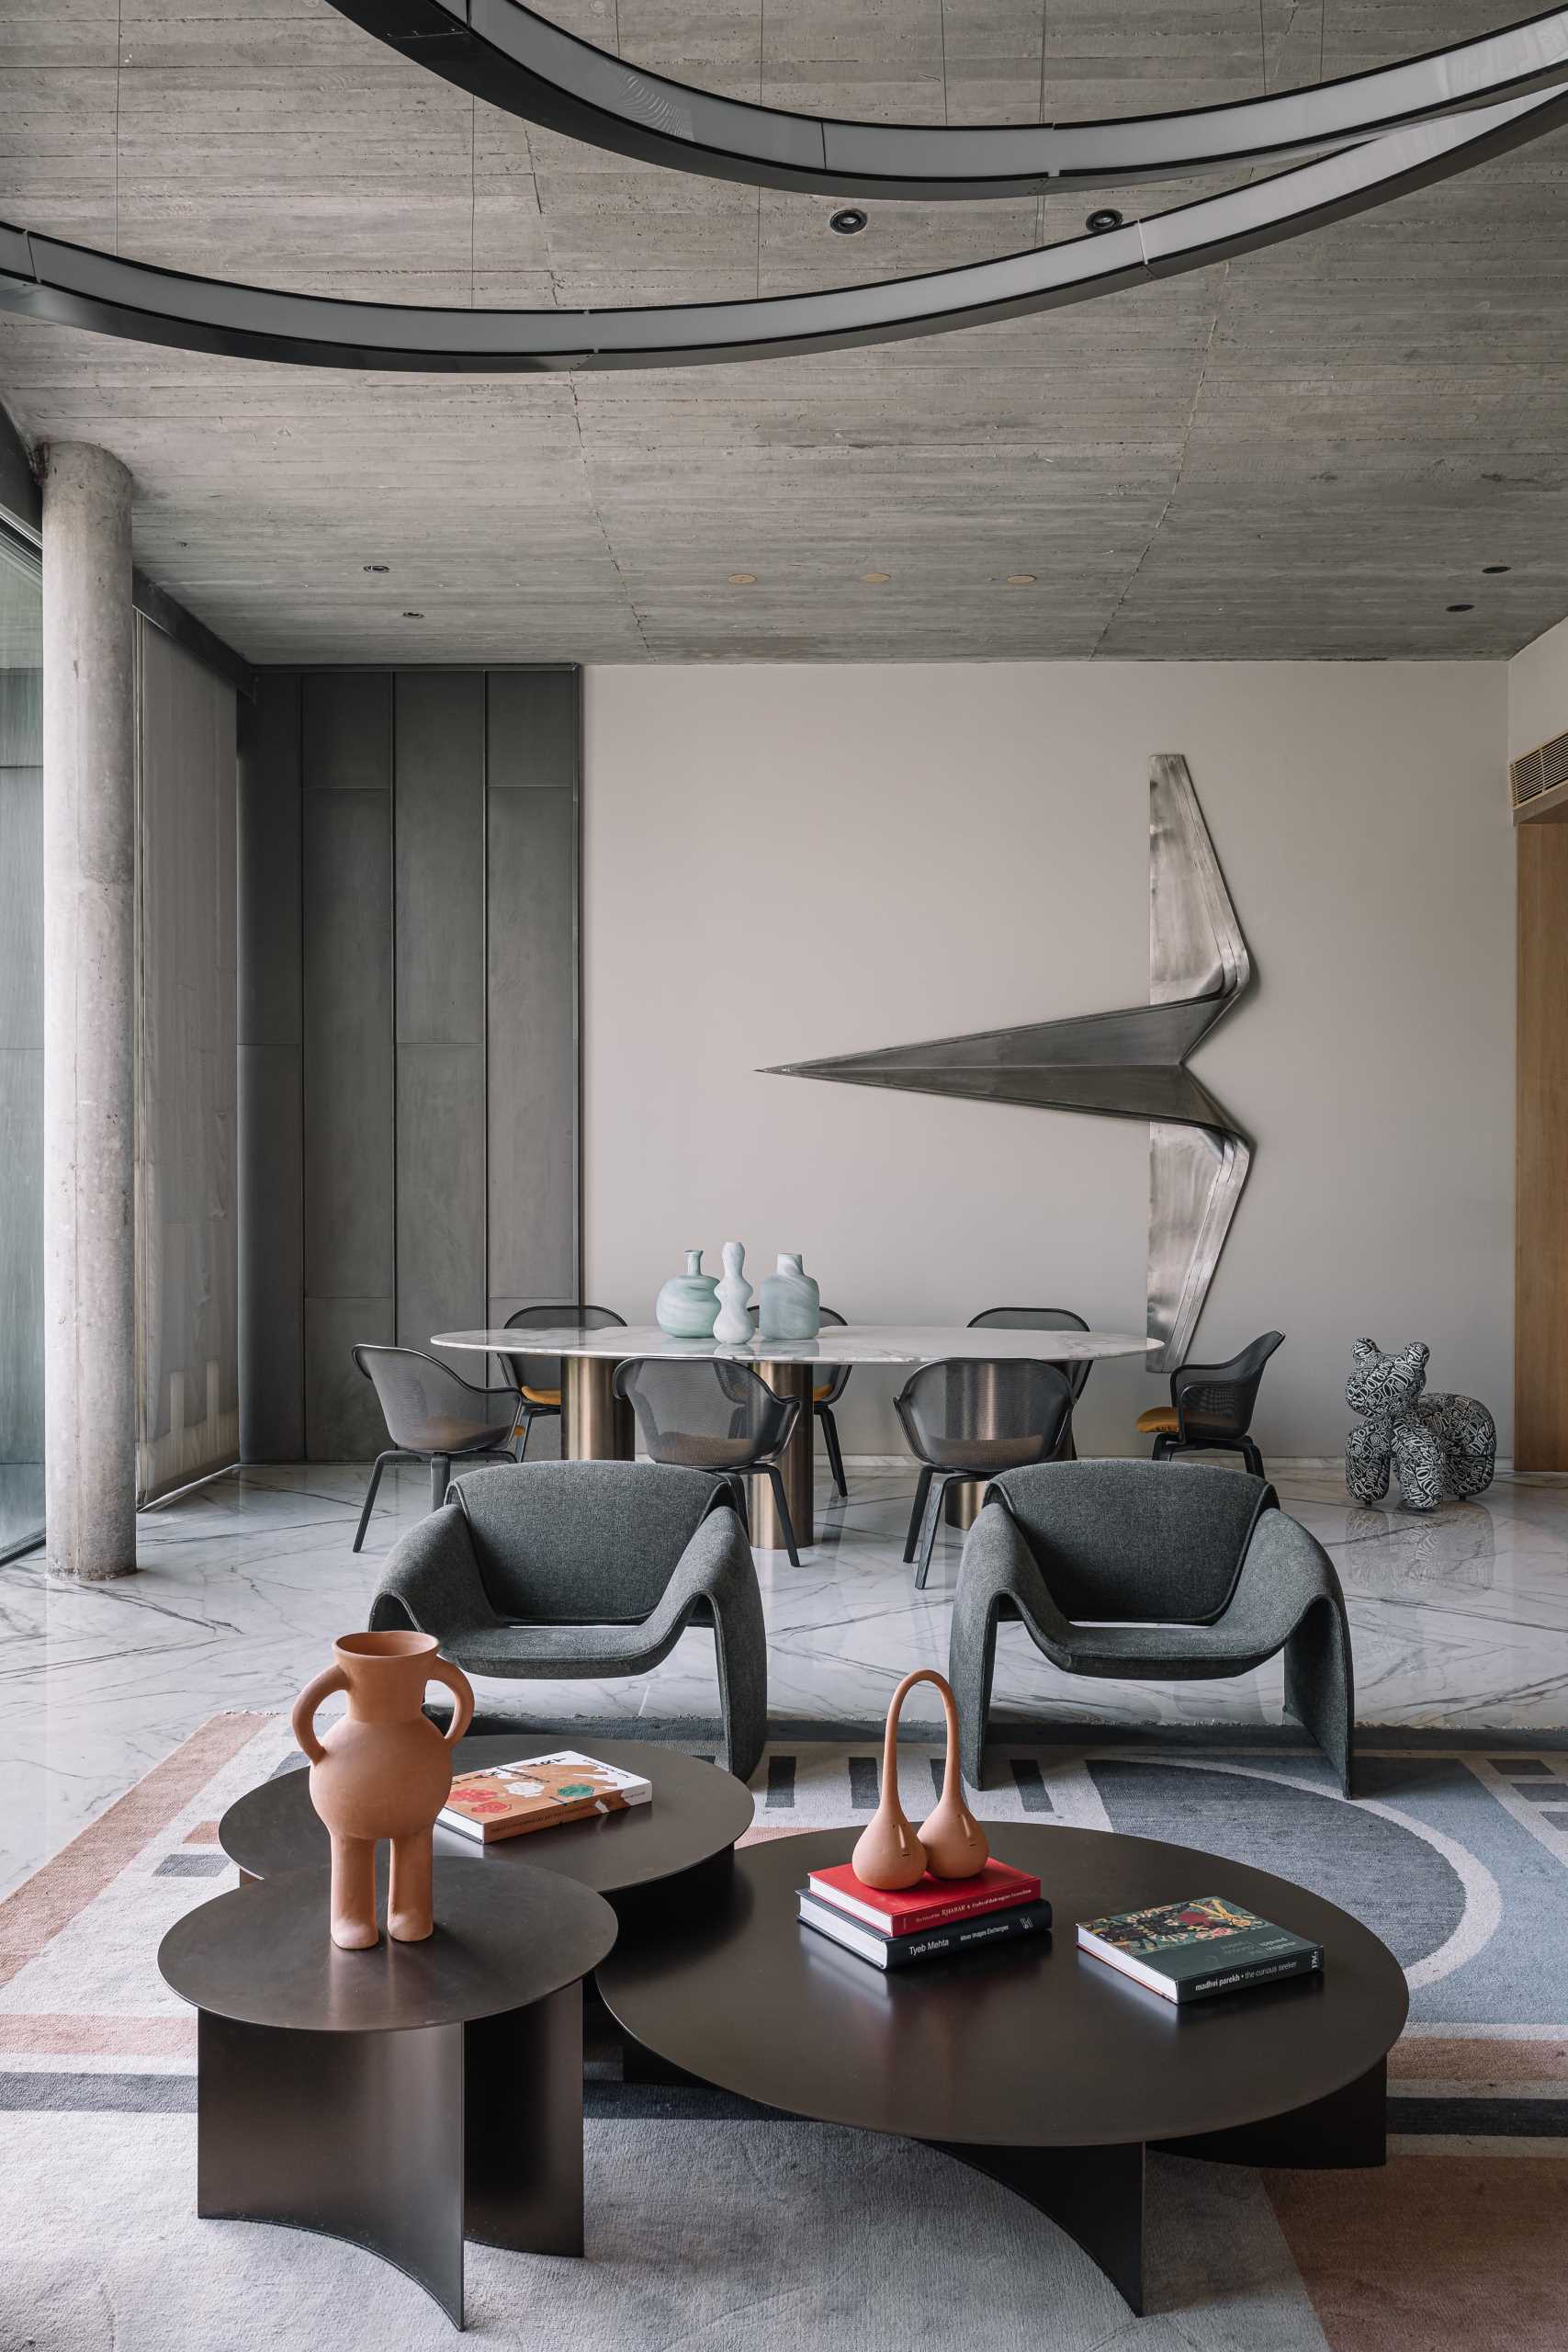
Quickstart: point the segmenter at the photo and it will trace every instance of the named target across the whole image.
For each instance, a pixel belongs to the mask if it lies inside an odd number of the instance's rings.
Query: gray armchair
[[[1119,1461],[1040,1464],[997,1476],[964,1548],[952,1623],[949,1673],[962,1716],[964,1776],[981,1787],[998,1623],[1020,1621],[1036,1647],[1062,1672],[1125,1679],[1224,1679],[1247,1673],[1283,1649],[1286,1706],[1321,1747],[1349,1796],[1353,1771],[1353,1681],[1350,1637],[1341,1589],[1331,1559],[1306,1529],[1280,1510],[1270,1484],[1216,1465]]]
[[[391,1552],[368,1619],[372,1630],[413,1629],[436,1635],[444,1654],[469,1674],[537,1679],[613,1678],[645,1673],[663,1660],[689,1623],[711,1625],[716,1643],[726,1768],[743,1781],[757,1768],[766,1737],[766,1637],[760,1593],[749,1544],[723,1483],[697,1471],[650,1464],[545,1462],[483,1468],[454,1480],[448,1502],[412,1529]]]

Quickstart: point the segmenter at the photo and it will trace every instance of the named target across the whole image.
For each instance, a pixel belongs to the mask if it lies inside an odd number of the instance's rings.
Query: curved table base
[[[331,2235],[367,2249],[413,2278],[462,2328],[464,2239],[527,2253],[581,2256],[583,2249],[581,1985],[575,1983],[526,2007],[484,2020],[378,2033],[303,2032],[235,2022],[203,2010],[198,2017],[197,2213],[204,2218],[257,2221]]]

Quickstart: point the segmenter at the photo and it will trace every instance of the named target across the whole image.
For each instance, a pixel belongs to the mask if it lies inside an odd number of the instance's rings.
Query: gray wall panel
[[[240,959],[238,1039],[242,1046],[299,1045],[301,1033],[301,970],[299,719],[300,681],[294,673],[261,673],[254,702],[240,706],[240,775],[238,835]]]
[[[326,1434],[340,1425],[335,1378],[324,1365],[312,1306],[326,1300],[391,1300],[395,1292],[395,1085],[392,1038],[390,791],[321,791],[306,795],[304,824],[304,1262],[307,1306],[306,1438],[311,1458],[337,1458],[342,1438]]]
[[[484,1047],[473,1046],[402,1046],[398,1050],[399,1176],[397,1276],[398,1337],[400,1343],[425,1350],[436,1330],[470,1328],[481,1322],[485,1312],[484,1250],[485,1215]],[[481,1359],[450,1352],[444,1357],[465,1379],[484,1379]]]
[[[579,767],[580,719],[580,673],[571,669],[541,669],[524,672],[491,672],[489,676],[489,783],[498,788],[539,786],[548,788],[577,787]]]
[[[42,774],[40,766],[0,764],[0,1047],[41,1047],[43,1028],[42,832]],[[17,673],[0,673],[0,708],[4,707],[8,688]]]
[[[580,1258],[576,924],[577,799],[572,789],[541,787],[528,790],[492,789],[489,797],[489,1192],[491,1292],[525,1298],[578,1295]]]
[[[395,683],[395,782],[396,1026],[399,1044],[397,1295],[399,1340],[424,1349],[434,1330],[469,1326],[482,1317],[485,1287],[485,679],[482,673],[400,673]],[[472,1360],[451,1357],[456,1370],[482,1377]]]
[[[306,790],[388,789],[391,762],[391,674],[385,672],[305,673],[301,681],[302,712],[301,736],[303,780]]]
[[[239,1325],[241,1340],[240,1437],[243,1461],[299,1461],[305,1458],[302,1182],[302,1118],[299,1046],[242,1044],[238,1055],[241,1153],[239,1192],[241,1243]]]
[[[244,1461],[296,1461],[304,1457],[302,988],[300,681],[295,673],[262,673],[254,703],[241,703],[238,827],[238,962],[240,1282],[239,1302],[241,1453]]]
[[[318,1461],[369,1461],[389,1443],[371,1383],[360,1374],[351,1356],[355,1343],[393,1340],[395,1307],[390,1295],[381,1297],[307,1299],[305,1330],[308,1459]]]

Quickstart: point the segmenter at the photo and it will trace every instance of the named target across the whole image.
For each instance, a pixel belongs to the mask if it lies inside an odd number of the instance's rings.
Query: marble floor
[[[367,1473],[358,1464],[251,1468],[208,1484],[141,1519],[138,1577],[98,1588],[51,1584],[36,1554],[0,1567],[0,1892],[36,1867],[209,1716],[224,1709],[286,1709],[341,1632],[363,1624],[382,1557],[401,1531],[429,1507],[423,1469],[390,1471],[364,1553],[349,1550]],[[1279,1473],[1280,1498],[1328,1546],[1339,1568],[1352,1616],[1360,1720],[1391,1725],[1542,1731],[1568,1729],[1568,1482],[1502,1476],[1481,1502],[1446,1506],[1430,1519],[1351,1506],[1334,1473]],[[757,1555],[770,1634],[770,1705],[775,1719],[866,1725],[878,1720],[894,1682],[915,1664],[943,1665],[961,1538],[943,1532],[924,1595],[899,1559],[913,1478],[900,1470],[851,1465],[852,1499],[819,1510],[818,1540],[794,1570],[782,1554]],[[1001,1639],[996,1681],[998,1706],[1069,1724],[1270,1724],[1280,1720],[1279,1663],[1235,1682],[1145,1685],[1078,1681],[1055,1673],[1018,1629]],[[711,1638],[692,1633],[654,1674],[624,1683],[480,1684],[480,1705],[526,1712],[536,1723],[711,1720],[716,1707]]]

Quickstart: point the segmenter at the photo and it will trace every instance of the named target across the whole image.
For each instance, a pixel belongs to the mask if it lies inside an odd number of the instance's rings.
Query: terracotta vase
[[[420,1941],[432,1934],[433,1825],[449,1792],[453,1774],[452,1749],[471,1723],[475,1694],[461,1670],[439,1656],[435,1637],[410,1631],[353,1634],[334,1644],[335,1663],[308,1684],[292,1709],[292,1731],[310,1761],[310,1801],[329,1831],[332,1850],[331,1930],[333,1942],[345,1950],[376,1946],[375,1851],[379,1838],[392,1842],[387,1927],[396,1941]],[[442,1682],[455,1693],[454,1721],[445,1736],[423,1712],[425,1686],[431,1679]],[[324,1699],[339,1690],[347,1692],[347,1713],[318,1739],[313,1718]]]
[[[919,1669],[904,1677],[893,1694],[886,1724],[880,1806],[853,1849],[851,1867],[866,1884],[886,1892],[909,1887],[927,1872],[945,1880],[973,1876],[984,1868],[989,1855],[988,1842],[964,1801],[959,1758],[959,1725],[953,1692],[944,1677],[931,1669]],[[933,1684],[942,1695],[946,1721],[947,1745],[942,1795],[917,1835],[903,1812],[898,1795],[897,1733],[902,1704],[909,1690],[921,1681]]]

